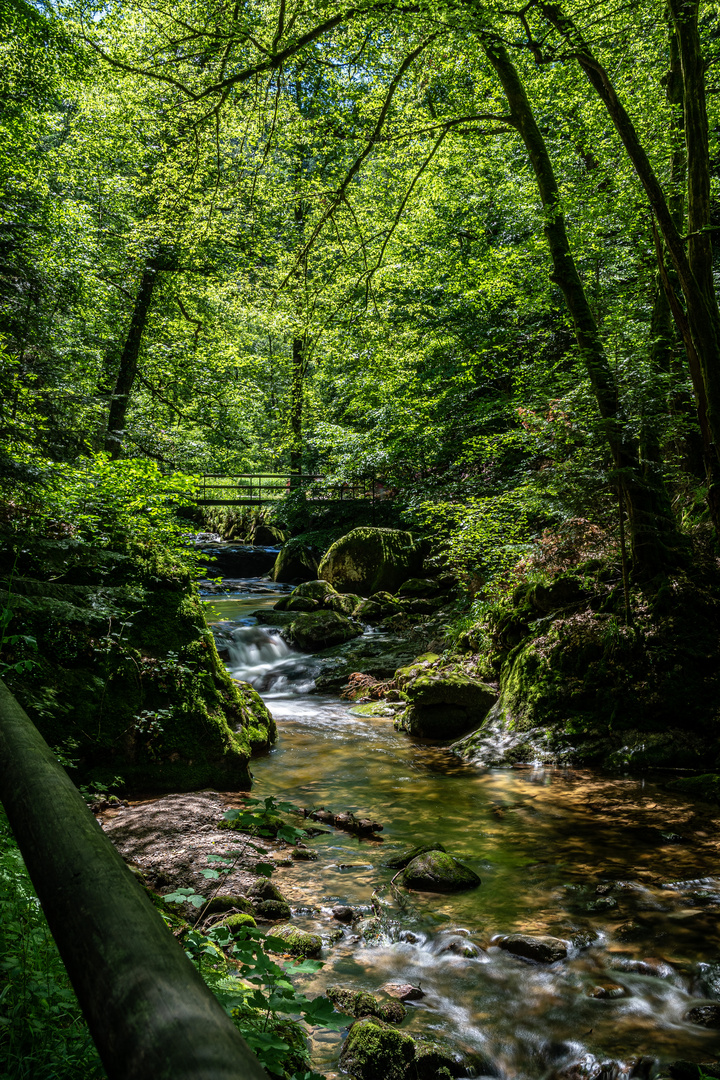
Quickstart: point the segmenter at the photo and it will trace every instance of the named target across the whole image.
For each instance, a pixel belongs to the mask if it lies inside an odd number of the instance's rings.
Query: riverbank
[[[409,1005],[401,1032],[442,1037],[488,1075],[562,1078],[664,1074],[677,1058],[708,1063],[720,1052],[720,1034],[689,1019],[693,1009],[720,1000],[720,977],[713,944],[720,895],[717,873],[720,812],[668,792],[658,779],[604,776],[581,770],[549,768],[481,769],[463,762],[446,747],[417,740],[395,730],[392,718],[358,715],[347,700],[311,691],[314,658],[280,645],[279,633],[254,622],[258,611],[269,613],[278,596],[253,594],[212,598],[222,634],[234,637],[238,653],[228,661],[233,674],[259,682],[280,730],[276,747],[253,763],[255,797],[284,797],[300,806],[347,810],[383,823],[380,840],[363,840],[333,828],[305,842],[318,859],[295,861],[279,853],[273,879],[290,904],[293,925],[321,937],[323,969],[300,984],[311,995],[339,985],[376,994],[390,981],[420,985],[426,996]],[[450,896],[391,889],[396,871],[384,864],[409,846],[438,841],[482,877],[479,889]],[[564,941],[567,955],[549,964],[526,961],[499,947],[499,938],[515,933]],[[337,1077],[342,1035],[319,1029],[311,1033],[313,1062],[327,1077]],[[204,844],[211,831],[193,837],[192,818],[179,836],[170,812],[161,817],[178,850]],[[275,655],[250,654],[258,630],[277,643]],[[340,923],[332,913],[336,907],[352,908],[352,922]],[[165,888],[196,879],[180,874]]]

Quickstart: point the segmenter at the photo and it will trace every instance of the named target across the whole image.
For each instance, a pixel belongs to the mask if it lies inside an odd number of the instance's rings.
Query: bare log
[[[24,711],[0,681],[0,795],[54,937],[110,1080],[268,1080],[265,1071],[184,953]]]

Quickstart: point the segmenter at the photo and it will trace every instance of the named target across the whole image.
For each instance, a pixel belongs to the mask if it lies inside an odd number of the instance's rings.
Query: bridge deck
[[[351,500],[375,502],[377,481],[370,479],[351,484],[345,484],[320,487],[325,478],[318,475],[305,475],[285,473],[268,474],[236,474],[232,476],[217,474],[204,474],[196,505],[201,506],[256,506],[273,504],[294,490],[305,490],[309,502],[324,503]]]

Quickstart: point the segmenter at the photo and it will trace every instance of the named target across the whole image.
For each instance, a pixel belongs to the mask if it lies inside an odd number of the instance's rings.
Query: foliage
[[[4,814],[0,810],[0,1056],[4,1066],[2,1075],[9,1080],[102,1080],[104,1072],[66,973]]]

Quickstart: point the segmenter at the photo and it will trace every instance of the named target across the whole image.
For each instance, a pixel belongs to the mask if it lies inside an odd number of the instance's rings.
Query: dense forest
[[[720,1076],[720,966],[712,918],[720,901],[715,847],[720,786],[720,318],[717,294],[720,160],[719,8],[709,0],[489,3],[452,0],[173,0],[0,0],[0,673],[10,701],[35,724],[168,926],[271,1077],[431,1080],[470,1076],[561,1080]],[[0,887],[0,1078],[42,1080],[140,1075],[122,1071],[58,931],[18,816],[10,747],[2,735]],[[408,940],[455,963],[501,965],[462,1020],[444,978],[428,975],[443,1023],[423,1027],[420,966],[393,967]],[[531,794],[529,768],[541,769],[566,815],[595,814],[595,825],[543,831],[527,810],[524,860],[487,839],[516,806],[553,818],[548,795]],[[393,809],[398,777],[350,760],[334,777],[328,730],[339,723],[346,755],[356,739],[416,770],[414,824]],[[303,892],[300,868],[340,857],[324,833],[392,857],[344,891],[321,867],[314,891]],[[210,870],[176,865],[169,854],[192,818],[222,847],[227,827],[246,837],[231,859],[203,848]],[[317,724],[302,784],[287,762],[301,723]],[[487,871],[490,915],[464,900],[429,912],[428,894],[482,895]],[[587,999],[607,1001],[604,1020],[566,1004],[594,973]],[[38,892],[101,1057],[91,1043],[32,887]],[[525,867],[538,890],[525,902],[501,874]],[[137,812],[159,852],[151,861],[125,824]],[[294,904],[266,877],[277,862],[298,892]],[[551,966],[563,1018],[538,987]],[[522,1018],[507,1005],[524,994],[535,1003]],[[578,835],[584,853],[559,875]],[[648,924],[650,910],[670,912],[661,930]],[[336,960],[356,932],[354,960]],[[438,833],[437,799],[449,813]]]

